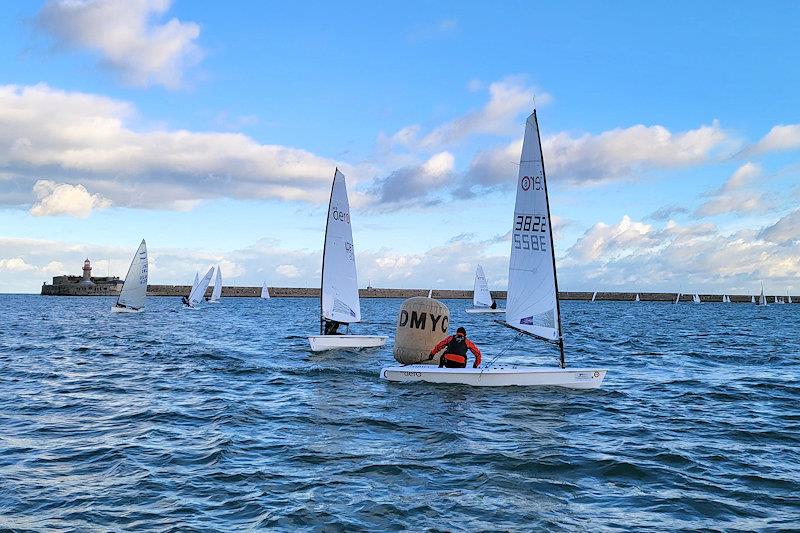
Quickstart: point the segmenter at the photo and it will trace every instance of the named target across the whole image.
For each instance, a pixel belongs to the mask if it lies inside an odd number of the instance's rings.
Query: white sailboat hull
[[[143,308],[135,309],[126,307],[112,306],[111,311],[113,313],[139,313],[143,311]]]
[[[486,368],[441,368],[431,365],[417,365],[410,365],[385,367],[381,371],[381,378],[394,382],[424,382],[446,384],[459,384],[473,386],[554,386],[578,389],[592,389],[600,387],[608,369],[590,368],[568,369],[499,365]]]
[[[471,314],[499,313],[505,313],[505,309],[497,308],[498,309],[486,308],[469,308],[465,310],[465,312]]]
[[[355,349],[380,347],[386,344],[388,337],[375,335],[318,335],[308,337],[311,349],[315,352],[338,349]]]

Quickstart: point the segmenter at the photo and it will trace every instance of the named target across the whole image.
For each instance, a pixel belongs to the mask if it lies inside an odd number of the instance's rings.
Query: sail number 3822
[[[545,238],[547,226],[547,220],[546,216],[538,215],[516,215],[513,234],[513,244],[514,248],[518,249],[538,251],[546,251],[546,247],[547,239]]]

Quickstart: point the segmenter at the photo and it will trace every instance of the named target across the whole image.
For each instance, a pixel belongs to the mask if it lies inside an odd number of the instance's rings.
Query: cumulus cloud
[[[756,190],[752,187],[762,175],[762,171],[759,165],[748,162],[738,168],[719,189],[710,194],[710,199],[705,202],[696,210],[695,215],[699,217],[703,217],[731,213],[748,213],[768,210],[771,206],[763,193]]]
[[[779,219],[776,223],[765,228],[759,233],[759,237],[765,240],[773,243],[784,244],[795,242],[800,242],[800,209],[797,209]]]
[[[420,203],[435,204],[441,200],[430,197],[452,181],[455,162],[454,156],[448,152],[441,152],[434,155],[423,164],[404,167],[393,172],[384,178],[376,180],[372,193],[378,202],[388,204],[399,204]]]
[[[300,270],[294,265],[287,264],[283,264],[278,266],[275,270],[276,273],[283,277],[292,279],[300,277]]]
[[[142,86],[157,84],[172,89],[181,87],[186,69],[197,64],[202,59],[202,51],[196,42],[200,34],[200,26],[192,22],[183,22],[175,18],[162,22],[158,21],[171,7],[171,0],[51,0],[46,3],[38,14],[36,20],[37,26],[54,38],[57,44],[64,48],[90,50],[99,56],[101,64],[121,73],[126,81],[132,84]]]
[[[36,270],[36,267],[28,264],[23,258],[19,257],[4,259],[0,259],[0,270],[11,272],[27,272],[32,270]]]
[[[93,210],[106,208],[111,206],[111,201],[96,194],[90,194],[84,186],[59,183],[47,180],[39,180],[34,184],[33,191],[38,199],[29,211],[32,215],[39,216],[67,215],[82,218],[88,217]]]
[[[757,153],[800,149],[800,124],[791,124],[789,125],[776,125],[753,147],[753,151]]]
[[[301,149],[260,143],[245,135],[233,133],[200,133],[183,130],[158,129],[138,132],[131,126],[136,110],[128,103],[92,94],[60,91],[41,84],[24,87],[10,85],[0,86],[0,172],[13,178],[0,180],[0,203],[24,203],[19,190],[32,190],[33,184],[40,179],[82,186],[119,206],[133,207],[186,209],[205,199],[225,197],[250,199],[255,198],[320,202],[326,199],[335,162]]]
[[[671,219],[674,215],[681,214],[686,214],[690,211],[686,208],[681,206],[673,205],[665,206],[658,209],[646,217],[646,218],[657,221],[665,221]]]

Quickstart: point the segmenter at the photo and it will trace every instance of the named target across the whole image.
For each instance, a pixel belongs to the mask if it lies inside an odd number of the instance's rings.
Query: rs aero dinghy
[[[148,279],[148,261],[146,243],[143,239],[131,263],[121,291],[116,303],[110,310],[115,313],[134,313],[141,312],[144,308],[145,303]]]
[[[479,313],[504,313],[506,309],[497,308],[496,304],[493,299],[489,290],[488,285],[482,266],[478,265],[476,269],[475,275],[473,297],[473,308],[465,309],[466,313],[474,314]]]
[[[458,384],[477,386],[558,386],[580,389],[598,388],[608,371],[601,368],[567,368],[564,355],[551,220],[536,110],[527,119],[516,189],[516,200],[513,224],[505,325],[520,332],[558,344],[560,351],[560,366],[549,368],[490,364],[484,368],[438,368],[432,365],[418,364],[382,368],[381,377],[390,381],[403,382],[423,382]]]
[[[184,302],[183,307],[185,309],[196,309],[199,304],[203,299],[206,291],[210,283],[214,271],[214,267],[211,267],[205,276],[194,285],[189,295]]]
[[[349,203],[344,175],[336,168],[334,176],[329,205],[324,245],[321,284],[320,311],[320,335],[308,337],[311,349],[316,352],[334,349],[345,349],[379,347],[385,345],[387,337],[375,335],[349,335],[349,324],[360,322],[361,316],[356,267]],[[342,324],[348,329],[344,335],[337,330]]]

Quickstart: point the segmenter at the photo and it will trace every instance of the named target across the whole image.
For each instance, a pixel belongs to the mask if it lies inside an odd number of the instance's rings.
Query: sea
[[[515,387],[471,388],[467,386],[389,383],[378,376],[382,366],[393,363],[392,339],[401,299],[362,299],[363,320],[352,332],[389,335],[385,349],[310,353],[307,336],[318,332],[319,300],[230,298],[185,311],[177,298],[149,298],[143,314],[110,314],[113,298],[0,295],[0,529],[23,531],[755,531],[799,530],[800,522],[800,305],[698,304],[564,301],[562,309],[567,365],[609,368],[601,390]],[[444,300],[451,313],[451,329],[463,325],[488,362],[555,366],[556,348],[498,325],[494,316],[464,314],[468,300]]]

